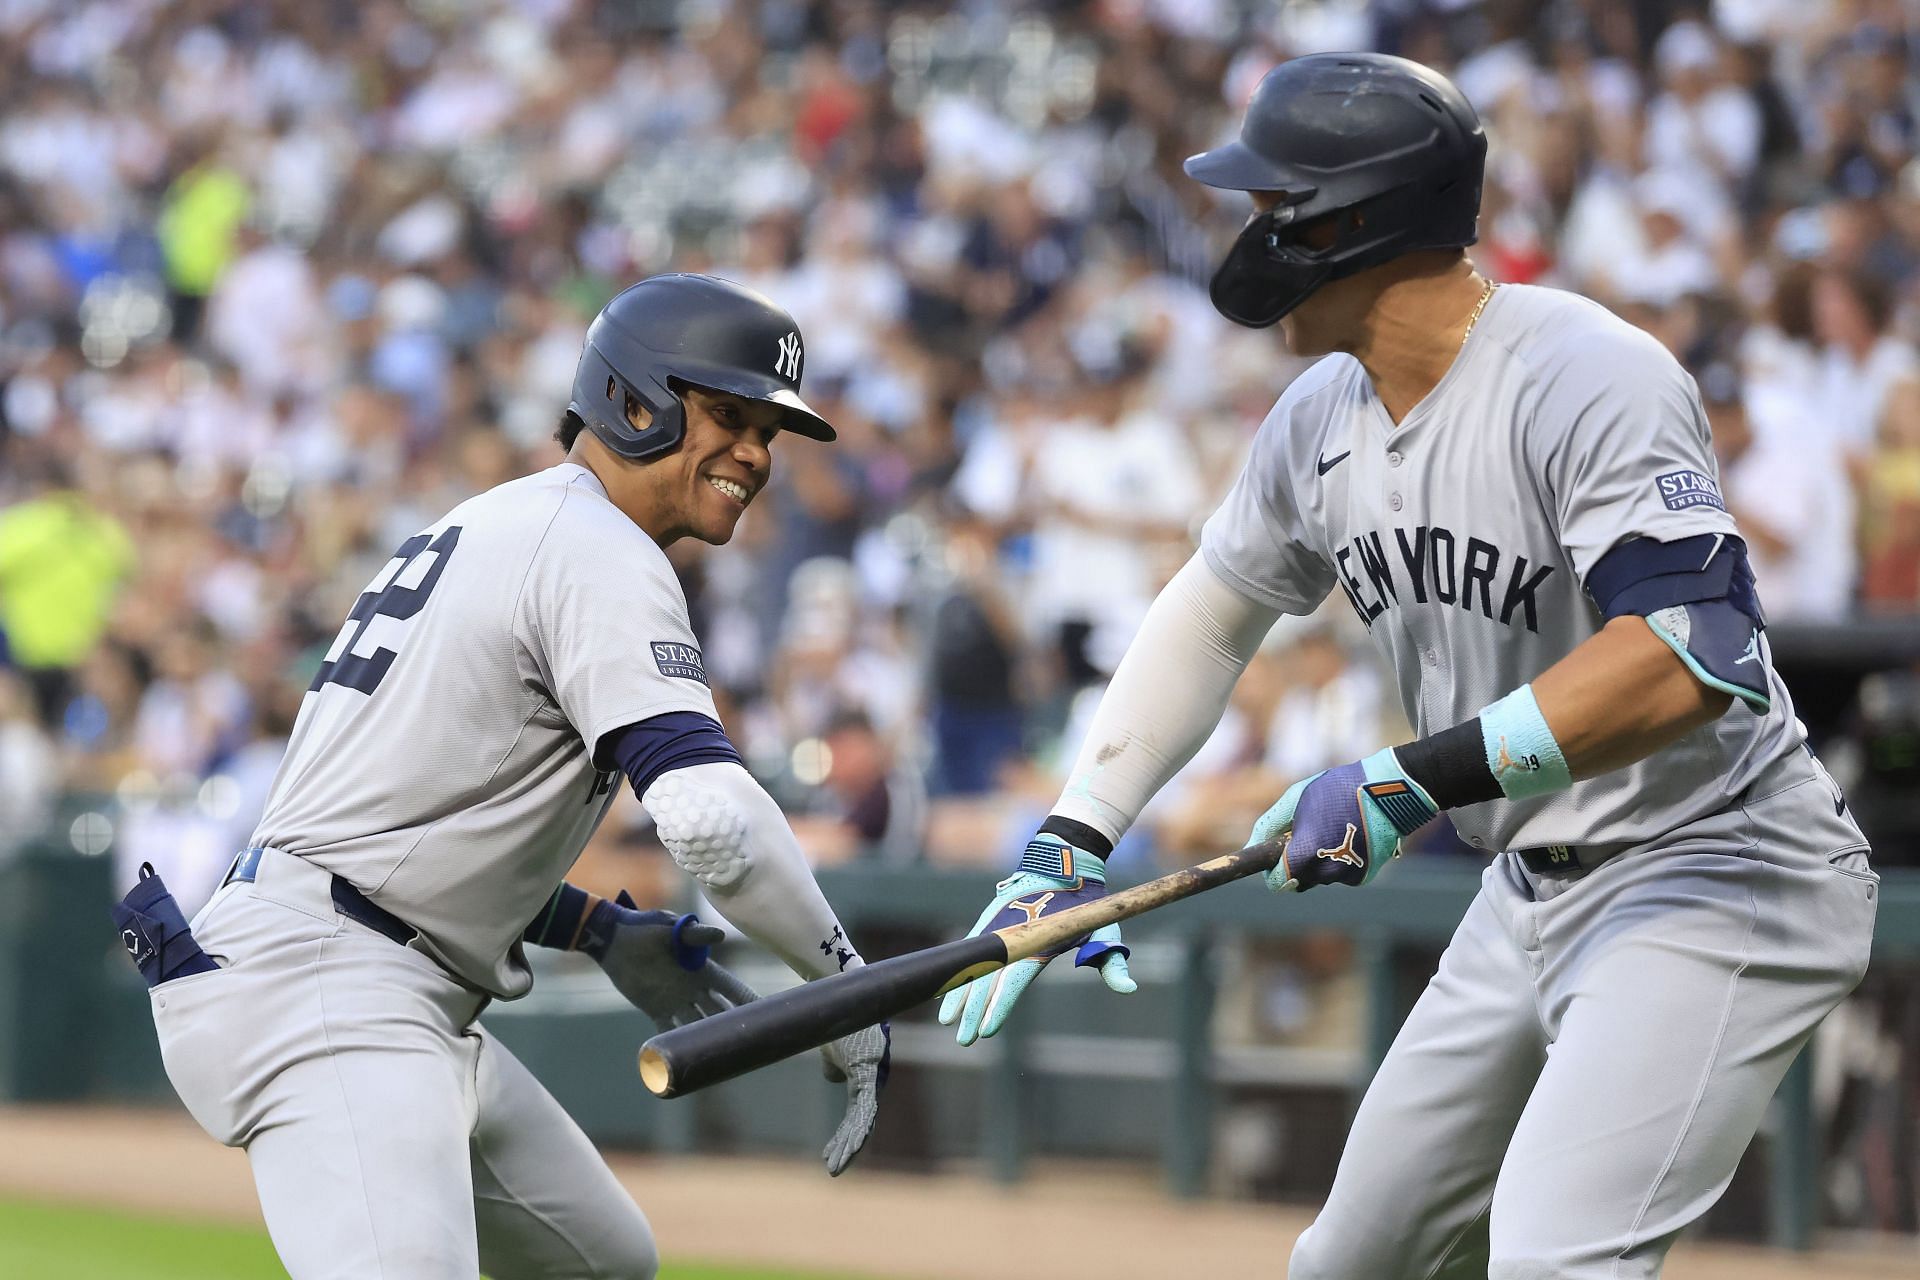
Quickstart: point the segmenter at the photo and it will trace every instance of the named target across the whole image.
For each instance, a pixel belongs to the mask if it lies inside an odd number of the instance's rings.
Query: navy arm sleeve
[[[1616,545],[1601,557],[1587,577],[1586,587],[1605,619],[1632,614],[1644,616],[1672,606],[1724,600],[1761,630],[1765,626],[1744,541],[1735,535],[1702,534],[1667,542],[1635,537]]]
[[[1588,574],[1587,589],[1605,618],[1641,615],[1659,638],[1669,645],[1703,684],[1738,697],[1763,714],[1772,703],[1769,651],[1760,634],[1766,626],[1743,541],[1735,535],[1703,534],[1668,542],[1635,537],[1609,550]]]
[[[649,786],[664,773],[698,764],[719,762],[744,763],[720,724],[706,715],[689,711],[675,711],[630,724],[603,735],[594,763],[599,769],[619,768],[631,781],[636,796],[644,796]]]

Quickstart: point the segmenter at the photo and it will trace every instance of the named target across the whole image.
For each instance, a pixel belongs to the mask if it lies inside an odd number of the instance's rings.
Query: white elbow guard
[[[676,863],[699,880],[727,920],[772,951],[806,979],[826,976],[861,962],[816,881],[778,805],[738,762],[705,762],[669,771],[651,783],[641,801],[654,819],[662,842]]]
[[[660,839],[674,861],[711,890],[726,890],[742,882],[752,865],[747,814],[726,787],[696,777],[697,769],[676,769],[663,774],[648,787],[642,803],[655,822]]]

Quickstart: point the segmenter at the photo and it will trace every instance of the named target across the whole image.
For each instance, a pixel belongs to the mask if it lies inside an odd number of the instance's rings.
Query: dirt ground
[[[853,1172],[839,1181],[803,1162],[615,1156],[612,1165],[649,1216],[666,1255],[703,1261],[776,1264],[889,1280],[978,1280],[1018,1273],[1068,1280],[1144,1280],[1149,1277],[1277,1277],[1307,1213],[1267,1206],[1172,1202],[1146,1178],[1048,1167],[1024,1187],[1008,1192],[974,1178]],[[257,1223],[259,1219],[244,1156],[214,1145],[179,1111],[0,1107],[0,1197],[110,1206],[171,1216]],[[1763,1250],[1682,1244],[1667,1267],[1668,1280],[1856,1280],[1920,1276],[1920,1247],[1908,1243],[1879,1249],[1796,1256]],[[975,1253],[975,1245],[998,1240],[1001,1255]]]

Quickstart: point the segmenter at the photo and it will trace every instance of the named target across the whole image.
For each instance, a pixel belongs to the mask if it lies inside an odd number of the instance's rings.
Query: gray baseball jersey
[[[1597,560],[1634,536],[1666,541],[1736,530],[1721,500],[1705,417],[1692,379],[1657,341],[1587,299],[1545,288],[1509,285],[1496,289],[1446,377],[1395,427],[1357,360],[1341,354],[1321,360],[1291,385],[1260,428],[1244,472],[1203,531],[1202,552],[1215,572],[1253,599],[1292,614],[1310,613],[1334,588],[1343,591],[1394,669],[1407,716],[1422,735],[1457,724],[1553,665],[1601,627],[1603,619],[1582,586]],[[1769,764],[1804,740],[1785,687],[1770,669],[1771,709],[1759,715],[1739,700],[1719,719],[1642,761],[1550,796],[1469,806],[1452,812],[1456,828],[1477,848],[1645,841],[1723,808]]]
[[[304,858],[347,880],[421,932],[425,949],[463,979],[504,998],[524,994],[531,982],[517,940],[571,866],[610,802],[618,776],[594,769],[593,752],[602,734],[668,712],[696,712],[717,719],[681,588],[661,548],[616,508],[590,470],[569,463],[500,486],[468,501],[405,543],[360,597],[307,693],[253,842]]]

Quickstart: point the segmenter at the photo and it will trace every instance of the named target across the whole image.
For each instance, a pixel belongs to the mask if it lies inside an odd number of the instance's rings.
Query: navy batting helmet
[[[1264,77],[1249,102],[1239,139],[1186,160],[1185,172],[1204,184],[1225,189],[1277,193],[1281,203],[1249,220],[1211,282],[1210,293],[1216,308],[1231,321],[1251,327],[1269,327],[1321,286],[1414,250],[1468,246],[1475,241],[1487,141],[1472,106],[1452,83],[1431,69],[1403,58],[1371,53],[1305,55],[1281,64]],[[1316,249],[1300,242],[1299,227],[1329,217],[1336,231],[1330,245]]]
[[[787,312],[757,292],[718,277],[694,274],[665,274],[638,282],[614,297],[591,323],[575,376],[569,409],[613,452],[636,462],[672,452],[684,438],[686,425],[679,390],[690,385],[774,404],[785,410],[782,428],[822,441],[835,440],[835,432],[798,394],[805,356],[798,327]],[[635,428],[628,418],[628,396],[645,406],[652,418],[645,428]]]

